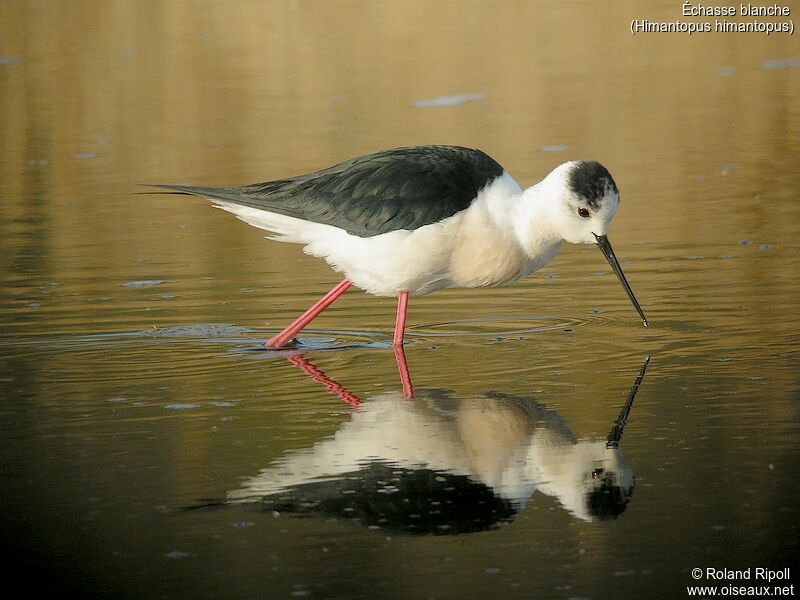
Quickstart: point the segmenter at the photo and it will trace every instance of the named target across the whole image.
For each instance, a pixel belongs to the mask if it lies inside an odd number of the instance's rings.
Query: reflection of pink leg
[[[393,349],[395,354],[396,362],[403,390],[403,396],[406,398],[413,398],[413,388],[407,363],[402,345],[395,345]]]
[[[403,348],[404,334],[408,302],[408,291],[403,291],[399,293],[397,311],[393,343],[393,347],[397,366],[403,390],[404,397],[409,398],[413,398],[413,388],[405,355]]]
[[[408,302],[408,291],[402,291],[399,295],[398,300],[396,320],[393,342],[393,346],[397,347],[403,345],[404,333]]]
[[[336,395],[355,409],[360,406],[361,400],[338,383],[328,377],[320,370],[312,364],[302,355],[293,355],[286,358],[300,369],[313,380],[321,384],[330,392]]]
[[[351,286],[352,282],[345,278],[290,325],[281,332],[270,339],[265,344],[266,348],[275,349],[284,347],[305,327],[317,316],[322,312]]]

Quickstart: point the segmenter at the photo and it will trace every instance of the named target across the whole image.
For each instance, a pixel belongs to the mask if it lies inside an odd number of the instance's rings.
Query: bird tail
[[[203,197],[211,199],[232,201],[233,202],[241,202],[243,198],[243,194],[239,189],[229,188],[216,188],[181,185],[147,184],[141,184],[150,187],[165,190],[169,193],[183,195],[191,195]],[[163,192],[152,192],[155,193],[165,193]]]
[[[253,226],[272,233],[268,238],[279,241],[307,244],[314,238],[313,231],[331,226],[316,223],[271,211],[269,206],[256,207],[240,189],[203,187],[180,185],[144,184],[150,187],[158,188],[167,192],[151,192],[198,196],[210,199],[215,207],[234,214],[237,218]]]

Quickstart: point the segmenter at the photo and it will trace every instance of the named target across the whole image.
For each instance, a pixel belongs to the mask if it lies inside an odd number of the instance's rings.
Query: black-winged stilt
[[[605,235],[619,204],[619,193],[610,173],[595,161],[574,161],[561,164],[536,185],[523,190],[497,162],[480,150],[451,146],[424,146],[393,149],[355,158],[317,172],[276,181],[231,188],[212,188],[176,185],[155,186],[178,193],[202,196],[251,225],[272,232],[271,239],[305,244],[304,252],[322,258],[345,278],[288,327],[265,343],[268,348],[285,348],[301,330],[353,284],[371,294],[398,298],[393,346],[402,347],[409,296],[420,296],[448,287],[470,288],[507,285],[543,267],[556,255],[563,241],[596,244],[603,252],[646,327],[647,322]]]

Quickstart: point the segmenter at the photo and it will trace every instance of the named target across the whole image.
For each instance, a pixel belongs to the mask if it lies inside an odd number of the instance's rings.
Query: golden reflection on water
[[[10,414],[0,431],[15,443],[17,471],[4,479],[13,515],[58,520],[55,547],[79,548],[109,589],[135,591],[145,584],[123,579],[107,548],[126,547],[132,564],[147,565],[186,547],[204,567],[221,560],[200,581],[181,560],[153,568],[161,590],[190,582],[187,595],[218,585],[233,597],[252,597],[254,572],[262,574],[265,589],[291,594],[299,580],[349,586],[354,595],[389,580],[413,596],[427,594],[432,570],[455,598],[502,589],[546,590],[569,581],[575,595],[589,595],[609,579],[635,597],[684,579],[684,568],[727,558],[730,546],[749,539],[747,559],[781,566],[796,529],[787,516],[798,500],[790,475],[797,459],[798,263],[800,166],[800,68],[763,69],[765,61],[798,57],[795,37],[751,35],[629,34],[632,18],[679,19],[680,3],[509,2],[272,2],[202,3],[176,0],[168,2],[0,2],[0,182],[0,375]],[[165,522],[152,506],[181,507],[235,488],[278,457],[333,435],[351,413],[286,362],[253,351],[263,338],[293,318],[338,280],[328,267],[196,200],[137,194],[137,183],[243,184],[307,172],[380,148],[428,143],[460,144],[483,148],[526,187],[565,159],[594,158],[608,166],[622,192],[622,204],[610,237],[652,326],[644,331],[597,249],[569,247],[542,272],[509,288],[438,293],[410,304],[408,363],[415,386],[469,398],[490,391],[530,396],[563,416],[578,439],[604,435],[645,353],[654,357],[626,435],[638,480],[635,501],[612,529],[571,522],[558,506],[541,499],[495,537],[473,537],[469,543],[400,542],[323,522],[265,520],[260,513],[198,512]],[[313,356],[319,367],[361,397],[400,390],[394,358],[384,345],[391,334],[394,303],[350,291],[312,327],[311,335],[356,346]],[[109,538],[92,543],[64,514],[94,519]],[[461,94],[479,95],[467,103],[422,109],[414,102]],[[271,568],[274,563],[303,565],[322,551],[321,572]],[[357,555],[366,565],[359,579],[345,578],[347,559]],[[29,540],[30,533],[9,523],[10,539]],[[52,546],[25,541],[47,558]],[[543,587],[529,584],[534,562]],[[265,571],[262,548],[274,555]],[[257,526],[232,529],[237,519]]]

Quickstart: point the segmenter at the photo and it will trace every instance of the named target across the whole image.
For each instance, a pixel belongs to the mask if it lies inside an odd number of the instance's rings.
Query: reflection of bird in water
[[[572,515],[585,521],[617,516],[627,507],[635,480],[618,447],[627,416],[647,365],[646,361],[607,440],[576,439],[561,416],[532,398],[493,393],[460,400],[442,392],[421,392],[411,402],[397,394],[382,394],[361,405],[335,435],[307,449],[291,452],[228,495],[231,502],[262,501],[264,506],[280,512],[332,514],[373,525],[419,533],[453,533],[481,530],[513,517],[537,491],[556,498]]]
[[[371,294],[399,298],[393,345],[402,346],[408,296],[421,296],[448,287],[476,288],[509,284],[545,266],[557,254],[562,242],[598,244],[646,326],[647,321],[625,278],[606,235],[619,204],[619,192],[609,172],[596,161],[575,161],[561,164],[539,183],[523,191],[495,160],[478,150],[449,146],[424,146],[389,150],[356,158],[314,173],[276,181],[233,188],[206,188],[187,186],[156,186],[178,193],[204,196],[249,224],[273,233],[272,239],[303,244],[306,253],[322,258],[346,278],[288,327],[265,343],[268,348],[285,348],[300,331],[353,284]]]

